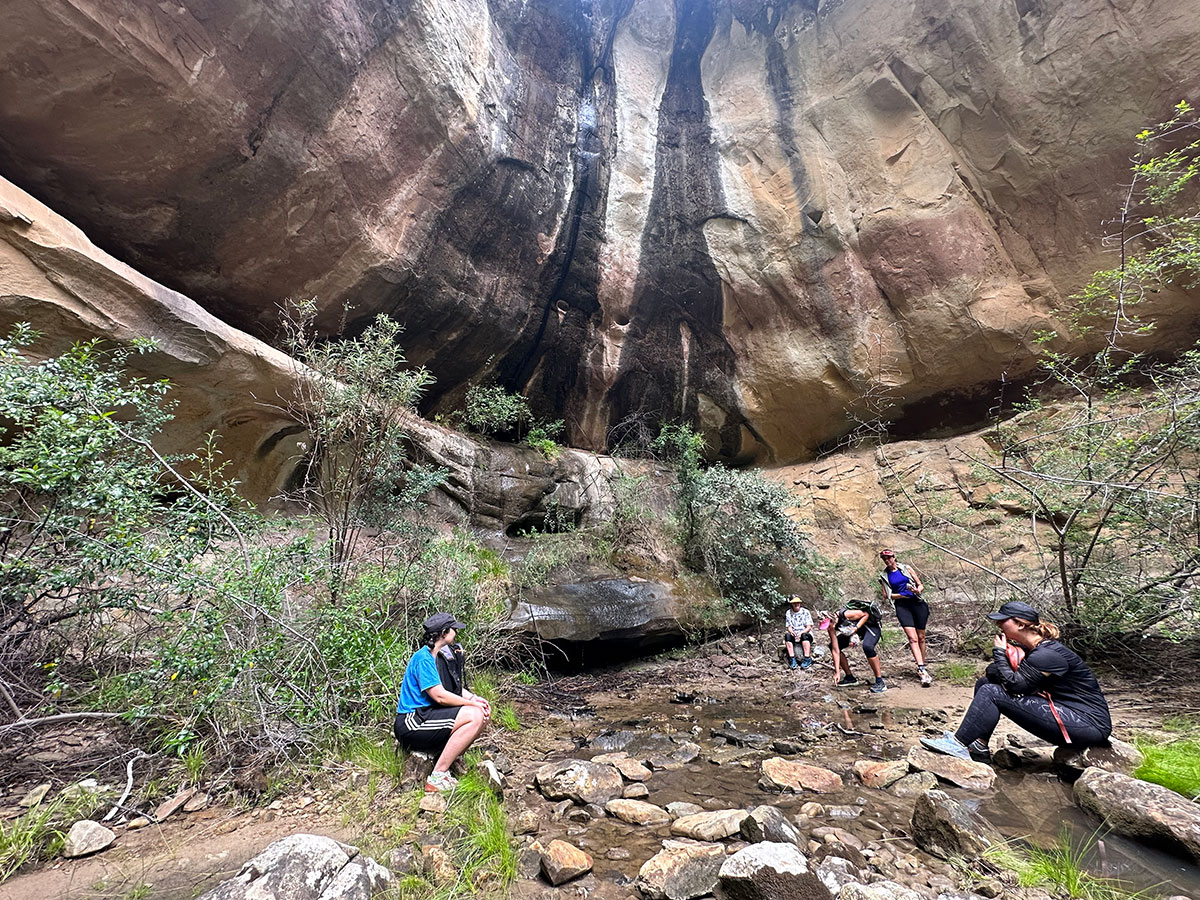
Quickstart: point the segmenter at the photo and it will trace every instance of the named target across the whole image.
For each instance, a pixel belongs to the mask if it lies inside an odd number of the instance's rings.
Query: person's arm
[[[994,671],[1007,692],[1014,695],[1029,695],[1049,690],[1058,676],[1066,672],[1066,664],[1050,651],[1038,653],[1036,649],[1025,656],[1015,671],[1007,661],[1006,651],[1007,643],[1003,636],[996,636],[993,653],[995,667],[989,666],[989,672]]]
[[[909,567],[910,576],[910,580],[913,586],[913,590],[918,594],[923,592],[923,583],[918,572],[915,568]]]
[[[846,619],[855,623],[855,631],[860,632],[864,629],[869,619],[869,613],[859,610],[849,610],[844,613]]]
[[[884,600],[889,600],[895,599],[895,595],[891,593],[890,583],[887,579],[887,574],[886,572],[881,575],[880,585]]]

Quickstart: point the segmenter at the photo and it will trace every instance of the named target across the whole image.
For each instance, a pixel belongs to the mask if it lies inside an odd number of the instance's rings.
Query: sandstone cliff
[[[959,396],[1030,368],[1032,331],[1055,323],[1065,299],[1101,261],[1102,220],[1113,212],[1133,133],[1200,88],[1200,19],[1189,0],[336,0],[309,5],[267,0],[9,0],[0,52],[0,171],[82,225],[102,246],[233,324],[271,338],[277,301],[289,295],[317,295],[332,332],[347,301],[357,319],[385,310],[407,324],[408,355],[438,377],[433,407],[454,405],[469,380],[489,376],[529,394],[542,415],[567,418],[573,443],[599,448],[667,415],[697,420],[726,459],[792,461],[841,431],[862,394],[883,392],[902,407]],[[1195,333],[1194,297],[1160,295],[1161,341],[1178,344]]]

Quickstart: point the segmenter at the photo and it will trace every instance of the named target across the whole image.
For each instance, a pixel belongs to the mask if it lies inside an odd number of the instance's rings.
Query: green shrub
[[[528,402],[523,395],[512,393],[495,384],[473,386],[466,392],[463,422],[471,430],[484,435],[519,435],[521,430],[532,418]]]

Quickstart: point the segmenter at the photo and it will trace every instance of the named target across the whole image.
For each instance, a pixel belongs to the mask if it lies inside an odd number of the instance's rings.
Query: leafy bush
[[[495,384],[473,386],[467,390],[465,399],[464,424],[471,430],[484,435],[494,435],[519,434],[522,427],[528,423],[532,417],[528,402],[523,395],[512,393]]]

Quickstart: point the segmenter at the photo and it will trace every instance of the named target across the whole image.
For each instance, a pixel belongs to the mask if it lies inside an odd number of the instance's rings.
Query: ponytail
[[[1037,634],[1043,639],[1058,639],[1060,636],[1060,627],[1054,623],[1043,620],[1036,623],[1032,623],[1026,620],[1018,618],[1014,620],[1020,622],[1022,628],[1027,629]]]

